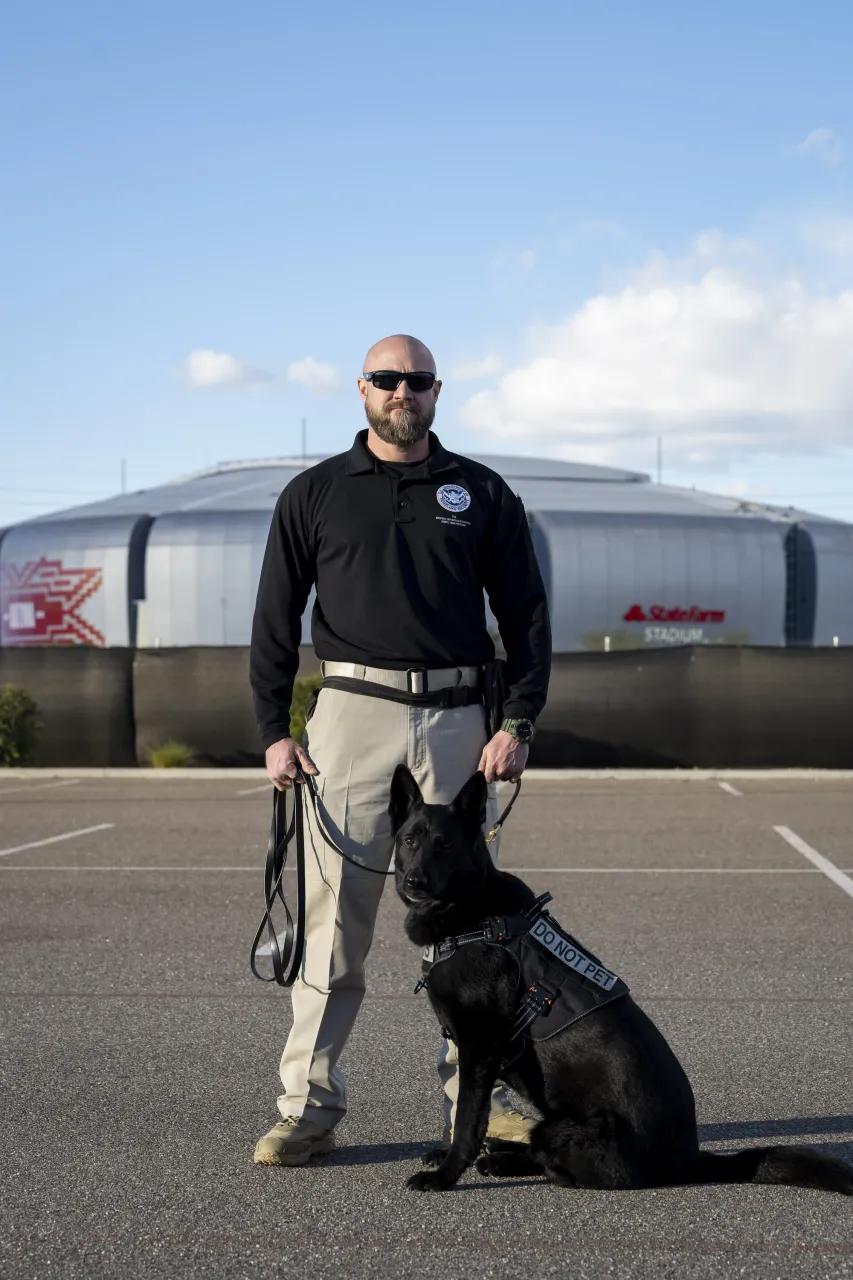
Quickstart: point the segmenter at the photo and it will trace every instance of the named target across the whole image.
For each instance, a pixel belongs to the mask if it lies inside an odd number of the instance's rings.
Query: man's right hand
[[[266,769],[269,777],[278,790],[285,790],[290,788],[297,777],[297,765],[307,774],[317,775],[319,771],[304,749],[291,737],[281,739],[267,748],[265,756]]]

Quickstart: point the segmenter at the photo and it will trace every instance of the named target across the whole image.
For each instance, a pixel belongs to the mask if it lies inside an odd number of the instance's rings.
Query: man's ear
[[[466,829],[474,833],[484,825],[486,818],[486,808],[488,796],[488,788],[484,773],[478,770],[466,782],[452,802],[451,809],[459,815]]]
[[[400,763],[396,767],[392,778],[388,813],[391,819],[392,831],[395,835],[414,809],[423,805],[423,797],[418,785],[407,765]]]

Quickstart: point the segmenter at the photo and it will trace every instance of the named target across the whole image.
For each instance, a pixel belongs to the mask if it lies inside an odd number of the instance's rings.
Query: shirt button
[[[407,501],[408,500],[401,500],[398,504],[400,508],[405,508],[409,505]]]

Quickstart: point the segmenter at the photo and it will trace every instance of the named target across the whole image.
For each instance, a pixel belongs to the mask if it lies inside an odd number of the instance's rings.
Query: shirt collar
[[[379,462],[367,447],[368,429],[363,429],[357,433],[352,447],[346,455],[346,475],[353,475],[377,472]],[[431,475],[459,467],[458,459],[441,445],[439,438],[433,432],[429,432],[430,453],[425,462],[426,473]]]

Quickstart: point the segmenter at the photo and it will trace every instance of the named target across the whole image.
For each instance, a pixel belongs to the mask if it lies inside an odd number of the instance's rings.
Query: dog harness
[[[545,892],[523,913],[485,919],[475,930],[446,938],[425,948],[422,963],[422,974],[414,993],[428,986],[431,973],[436,965],[451,958],[460,947],[476,943],[498,946],[511,956],[518,968],[516,1016],[509,1037],[510,1044],[501,1066],[506,1067],[523,1052],[523,1044],[516,1044],[522,1037],[532,1041],[547,1040],[581,1018],[627,994],[628,986],[572,936],[564,931],[544,907],[553,895]]]

